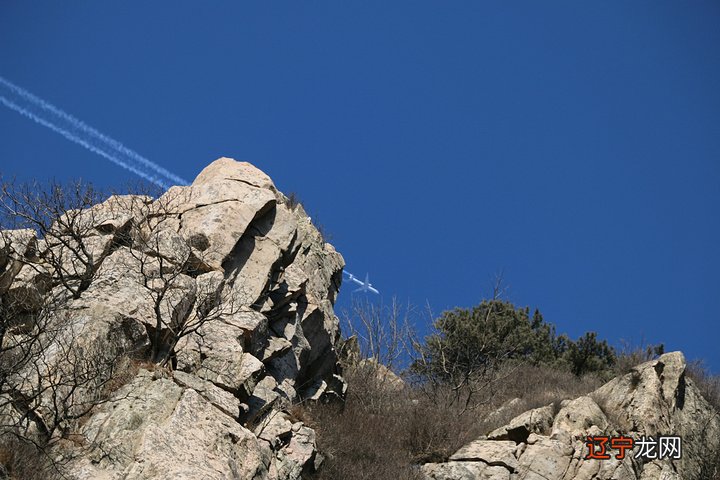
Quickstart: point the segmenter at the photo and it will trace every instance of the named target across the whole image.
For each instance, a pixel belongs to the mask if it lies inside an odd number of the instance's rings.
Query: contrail
[[[121,143],[105,135],[81,121],[0,76],[0,102],[6,106],[76,143],[151,182],[163,188],[168,188],[173,184],[188,185],[187,181],[142,156],[126,147]]]

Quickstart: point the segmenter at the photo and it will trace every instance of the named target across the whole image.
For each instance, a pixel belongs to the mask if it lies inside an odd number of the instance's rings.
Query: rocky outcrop
[[[173,187],[157,200],[142,196],[114,196],[88,210],[72,213],[75,231],[61,232],[69,222],[57,221],[52,238],[38,238],[33,230],[4,231],[0,237],[0,292],[4,305],[13,305],[20,318],[43,318],[54,334],[41,343],[44,371],[19,371],[18,394],[27,400],[15,414],[38,424],[39,432],[59,441],[57,453],[68,479],[297,479],[320,464],[313,430],[294,419],[283,408],[306,398],[321,400],[345,393],[335,349],[340,329],[332,308],[341,282],[342,258],[321,236],[300,205],[291,205],[267,175],[249,164],[222,157],[204,169],[189,187]],[[45,385],[59,366],[92,350],[129,357],[137,372],[111,389],[118,365],[109,369],[108,378],[98,378],[70,395],[74,402],[65,417],[51,419],[57,395],[47,396]],[[7,401],[8,409],[16,408],[17,401]],[[78,411],[79,404],[92,407]]]
[[[595,479],[640,480],[661,479],[704,479],[704,461],[720,447],[720,418],[685,373],[686,363],[681,352],[673,352],[634,368],[630,373],[614,379],[588,395],[562,402],[559,406],[550,405],[523,413],[504,426],[467,445],[451,456],[447,462],[422,465],[425,478],[437,480],[464,479],[590,480]],[[641,454],[638,444],[621,459],[616,458],[620,451],[607,444],[608,459],[589,458],[588,437],[628,437],[635,441],[669,435],[681,437],[681,456],[650,459]]]

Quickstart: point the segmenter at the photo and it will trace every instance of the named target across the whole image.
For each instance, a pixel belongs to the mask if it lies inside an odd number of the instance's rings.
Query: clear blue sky
[[[489,293],[494,275],[503,270],[512,302],[540,308],[546,319],[574,338],[590,329],[611,341],[662,342],[720,370],[720,35],[720,4],[716,1],[513,2],[415,1],[311,2],[1,2],[0,7],[0,75],[49,101],[183,177],[192,178],[210,161],[222,155],[250,161],[271,175],[280,190],[297,193],[346,258],[350,272],[363,276],[367,270],[384,295],[435,309],[473,305]],[[131,174],[8,109],[0,107],[0,170],[7,177],[71,180],[80,176],[103,186],[117,186],[134,179]]]

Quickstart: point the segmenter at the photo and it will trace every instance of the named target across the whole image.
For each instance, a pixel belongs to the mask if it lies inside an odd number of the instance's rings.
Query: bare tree
[[[239,309],[227,280],[222,272],[213,270],[207,266],[206,258],[215,252],[206,244],[190,244],[179,232],[181,214],[185,205],[192,203],[191,193],[179,189],[170,191],[152,203],[137,203],[133,205],[132,216],[134,220],[127,234],[123,267],[139,286],[143,299],[149,303],[151,312],[146,324],[151,343],[150,360],[161,365],[174,367],[175,349],[180,340],[192,334],[200,334],[202,325],[236,313]]]
[[[45,475],[57,474],[59,466],[49,452],[59,442],[65,440],[74,441],[79,422],[97,406],[108,401],[118,371],[124,368],[125,361],[133,352],[117,340],[117,336],[100,334],[56,299],[48,296],[47,301],[33,318],[33,323],[16,324],[12,316],[0,316],[0,329],[4,333],[0,347],[0,446],[8,445],[35,453],[37,463],[51,469]]]
[[[47,454],[59,440],[73,440],[80,421],[95,407],[110,400],[118,375],[131,358],[174,368],[179,341],[194,335],[201,344],[205,325],[234,315],[241,309],[235,300],[243,285],[234,285],[216,265],[218,254],[201,235],[187,239],[182,228],[182,213],[196,206],[189,189],[172,189],[157,200],[143,195],[114,195],[97,204],[101,197],[93,188],[78,182],[67,187],[52,183],[47,189],[37,184],[19,186],[4,184],[0,192],[0,444],[15,438],[32,444]],[[101,319],[80,314],[102,303],[103,295],[119,303],[101,306],[117,313],[117,318]],[[126,331],[113,331],[115,323],[127,320],[140,329],[142,349],[125,338]],[[104,322],[108,325],[98,329],[96,324]],[[207,256],[214,255],[214,264]]]
[[[73,305],[88,289],[104,259],[117,247],[130,218],[120,210],[114,210],[115,202],[95,205],[100,195],[92,187],[78,182],[67,186],[53,183],[47,188],[35,183],[18,186],[4,183],[0,192],[0,442],[13,438],[31,443],[44,452],[58,440],[71,436],[79,420],[107,398],[116,373],[127,357],[136,353],[115,334],[98,330],[74,310]]]
[[[414,312],[410,305],[402,306],[394,297],[389,305],[375,304],[367,300],[359,299],[354,299],[350,310],[343,313],[344,327],[349,337],[357,339],[357,351],[354,355],[362,359],[369,359],[390,369],[402,368],[403,359],[407,360],[414,335],[414,331],[411,322]],[[354,352],[348,352],[352,357]]]
[[[36,269],[41,273],[50,273],[53,286],[61,285],[75,298],[79,298],[82,292],[88,288],[95,272],[110,245],[109,239],[103,238],[100,234],[105,226],[99,217],[99,210],[91,208],[100,201],[100,193],[91,186],[81,182],[64,185],[54,182],[46,186],[34,182],[17,186],[12,183],[3,183],[0,195],[0,207],[3,211],[3,217],[9,225],[2,225],[2,229],[29,229],[37,233],[43,244],[36,252],[38,257],[24,264]],[[16,255],[15,260],[22,261],[24,256]]]
[[[14,268],[30,270],[44,282],[33,282],[39,289],[35,303],[26,295],[27,305],[10,301],[19,313],[37,313],[41,297],[59,286],[73,298],[78,300],[96,278],[102,263],[117,250],[122,250],[121,265],[112,265],[142,287],[140,300],[149,301],[152,310],[145,319],[152,345],[151,360],[166,366],[174,356],[174,349],[180,339],[197,331],[204,324],[236,310],[231,293],[221,272],[212,272],[204,261],[213,252],[201,241],[188,243],[179,233],[182,213],[194,205],[190,190],[174,188],[155,200],[141,190],[132,195],[114,195],[99,203],[101,196],[92,186],[80,182],[64,185],[54,182],[47,186],[34,183],[17,186],[11,183],[4,184],[0,193],[0,218],[5,219],[0,226],[0,245],[11,245],[11,232],[2,228],[24,229],[39,235],[35,247],[26,252],[10,250],[5,253]],[[0,290],[4,280],[0,276]]]

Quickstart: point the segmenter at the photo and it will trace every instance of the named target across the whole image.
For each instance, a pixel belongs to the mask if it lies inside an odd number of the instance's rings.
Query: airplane
[[[379,295],[379,291],[373,287],[369,280],[369,274],[366,274],[365,280],[364,282],[359,279],[350,273],[346,271],[343,272],[348,275],[348,279],[360,285],[361,286],[352,292],[371,292]]]

